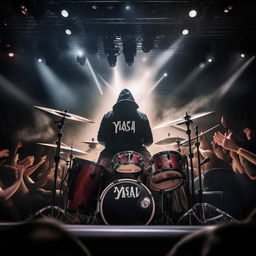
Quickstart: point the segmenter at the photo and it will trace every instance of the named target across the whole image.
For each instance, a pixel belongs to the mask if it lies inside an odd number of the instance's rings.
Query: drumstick
[[[199,138],[203,135],[216,128],[221,125],[219,124],[215,125],[215,126],[210,128],[204,132],[197,136],[199,137]],[[188,142],[188,138],[187,140],[183,140],[185,141],[180,142],[180,146],[181,146],[187,142]],[[192,139],[191,137],[191,141],[195,140],[196,138],[197,137],[193,137]]]

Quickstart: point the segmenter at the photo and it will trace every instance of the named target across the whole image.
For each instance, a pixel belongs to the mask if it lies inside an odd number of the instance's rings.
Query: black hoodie
[[[145,149],[144,145],[147,146],[151,145],[153,143],[153,139],[151,130],[147,115],[137,110],[138,106],[133,97],[131,93],[128,89],[123,89],[120,93],[117,102],[113,107],[113,110],[105,114],[101,122],[98,134],[98,140],[101,144],[105,146],[105,150],[110,152],[114,154],[118,152],[124,151],[131,150],[139,152]]]

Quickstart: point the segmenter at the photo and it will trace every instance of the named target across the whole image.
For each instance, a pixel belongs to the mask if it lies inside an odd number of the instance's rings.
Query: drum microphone
[[[201,160],[200,165],[201,166],[206,163],[210,161],[210,158],[209,157],[205,158],[202,162]]]

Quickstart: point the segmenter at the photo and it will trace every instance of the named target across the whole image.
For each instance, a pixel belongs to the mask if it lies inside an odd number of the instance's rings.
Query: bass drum
[[[105,224],[110,225],[145,225],[149,224],[154,216],[155,212],[155,204],[154,199],[151,193],[147,187],[142,183],[138,181],[130,179],[120,179],[116,181],[109,184],[101,194],[99,204],[101,217]]]

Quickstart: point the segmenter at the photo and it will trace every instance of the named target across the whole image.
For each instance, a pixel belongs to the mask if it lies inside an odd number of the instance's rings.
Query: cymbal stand
[[[190,173],[191,189],[190,191],[191,197],[190,201],[193,205],[195,201],[194,194],[194,181],[193,164],[193,159],[194,155],[192,151],[191,138],[191,133],[190,124],[192,123],[191,116],[189,116],[186,112],[186,116],[185,114],[184,118],[186,121],[185,123],[187,127],[187,131],[186,132],[188,136],[189,147],[189,151],[190,167]]]
[[[185,161],[186,169],[185,185],[186,197],[187,195],[188,201],[188,205],[190,209],[192,206],[190,195],[190,182],[189,171],[188,160],[187,155],[183,155],[184,161]]]
[[[202,174],[200,160],[200,149],[199,151],[200,144],[199,137],[198,126],[195,126],[195,129],[196,141],[195,145],[197,149],[198,167],[199,183],[198,198],[199,206],[201,206],[200,209],[202,219],[202,223],[205,223],[206,221],[205,212],[205,208],[203,206],[203,200],[202,196],[203,192],[202,187]]]
[[[61,142],[63,134],[63,128],[66,118],[66,116],[67,110],[64,110],[65,114],[60,120],[54,122],[57,124],[57,128],[58,128],[56,144],[57,144],[54,161],[55,159],[55,165],[54,178],[53,191],[52,206],[51,217],[54,217],[54,211],[56,203],[56,194],[57,180],[57,176],[60,159],[61,147]]]
[[[62,186],[64,182],[68,176],[73,164],[73,159],[74,157],[72,153],[73,151],[73,147],[71,147],[70,156],[69,154],[69,159],[70,160],[66,161],[68,168],[68,169],[62,181]],[[67,189],[66,192],[64,202],[64,222],[66,222],[67,214],[67,208],[68,198],[70,187],[69,183],[66,188]]]

